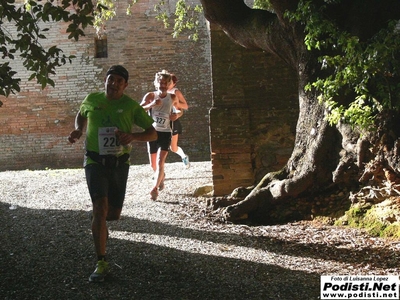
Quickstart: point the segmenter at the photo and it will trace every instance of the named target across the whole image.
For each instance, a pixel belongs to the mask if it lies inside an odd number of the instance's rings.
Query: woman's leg
[[[179,134],[174,134],[176,135],[173,135],[171,139],[171,143],[170,148],[172,152],[176,153],[178,150],[178,142]]]
[[[160,148],[157,154],[157,167],[155,173],[154,183],[153,188],[150,194],[153,200],[156,200],[158,195],[158,188],[165,178],[165,172],[164,170],[166,158],[168,154],[168,151],[162,150]]]

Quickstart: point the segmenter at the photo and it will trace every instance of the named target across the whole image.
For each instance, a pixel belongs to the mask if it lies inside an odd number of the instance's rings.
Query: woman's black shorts
[[[172,134],[172,135],[181,134],[182,134],[182,127],[181,123],[179,119],[176,120],[171,122]]]

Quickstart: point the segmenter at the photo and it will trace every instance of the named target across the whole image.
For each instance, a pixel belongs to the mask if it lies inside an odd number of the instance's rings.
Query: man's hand
[[[132,133],[126,133],[121,131],[117,129],[115,132],[117,138],[120,144],[125,145],[127,145],[132,142],[134,138]]]
[[[159,98],[155,99],[151,102],[151,107],[158,106],[162,105],[162,100]]]
[[[82,130],[81,130],[75,129],[77,130],[73,130],[70,134],[68,138],[68,141],[71,143],[75,143],[82,135]]]

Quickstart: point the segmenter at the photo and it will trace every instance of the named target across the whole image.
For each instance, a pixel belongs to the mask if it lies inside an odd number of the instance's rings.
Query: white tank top
[[[155,131],[164,132],[171,132],[170,120],[170,116],[173,104],[171,94],[166,93],[168,94],[164,98],[160,98],[162,101],[162,105],[159,106],[155,106],[151,108],[151,115],[154,121],[152,126],[157,130]],[[155,93],[155,97],[157,97],[156,91]]]
[[[175,91],[179,89],[175,87],[173,88],[169,90],[168,89],[168,93],[173,94],[175,94]]]

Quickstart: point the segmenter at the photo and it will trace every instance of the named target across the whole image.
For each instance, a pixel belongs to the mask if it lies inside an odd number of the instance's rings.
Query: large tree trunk
[[[398,136],[398,132],[389,127],[389,122],[373,135],[362,135],[346,125],[330,126],[325,119],[325,110],[314,94],[305,92],[305,85],[317,77],[320,71],[316,58],[321,54],[308,51],[304,44],[304,31],[301,25],[288,23],[283,14],[287,10],[295,10],[298,0],[270,0],[275,13],[251,9],[241,0],[201,0],[206,18],[211,22],[219,25],[232,40],[247,48],[257,48],[279,56],[298,72],[299,113],[294,150],[286,165],[280,172],[267,174],[252,190],[242,188],[234,191],[231,196],[215,201],[214,206],[227,206],[222,212],[226,220],[236,220],[248,215],[253,219],[265,223],[273,223],[302,218],[310,218],[314,211],[316,201],[320,201],[320,194],[339,188],[345,190],[348,197],[350,191],[358,190],[361,176],[371,172],[365,170],[365,165],[372,164],[377,157],[381,158],[381,163],[396,172],[400,170],[392,154],[397,153],[398,145],[394,143]],[[343,27],[363,39],[368,38],[383,26],[390,15],[379,14],[393,5],[397,8],[400,1],[355,0],[331,7],[332,18],[338,19]],[[388,130],[392,132],[388,146],[379,146],[388,143],[375,138]],[[250,191],[244,198],[238,191]],[[392,14],[399,19],[399,11]],[[389,115],[394,118],[398,116]]]

